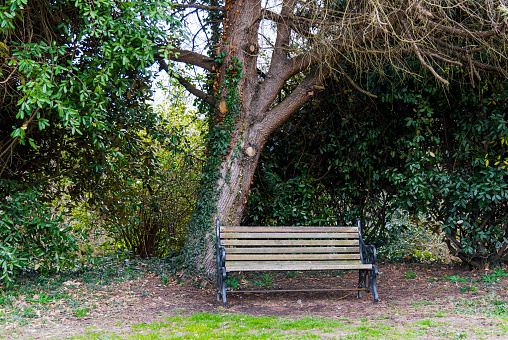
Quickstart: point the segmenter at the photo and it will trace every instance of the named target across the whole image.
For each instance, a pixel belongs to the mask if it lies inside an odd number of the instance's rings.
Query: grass
[[[506,336],[506,320],[492,320],[493,326],[485,327],[481,329],[475,326],[456,328],[452,324],[429,318],[406,324],[382,324],[377,317],[370,321],[366,318],[356,321],[345,319],[330,319],[315,317],[294,318],[290,317],[258,317],[239,314],[230,314],[196,313],[189,316],[179,315],[148,324],[138,324],[131,327],[129,332],[120,333],[99,331],[90,331],[70,339],[220,339],[356,339],[461,339],[465,339],[471,336],[481,339],[487,339],[491,336]]]
[[[400,331],[388,326],[363,320],[360,324],[322,318],[298,318],[258,317],[242,315],[225,314],[197,313],[190,316],[177,316],[150,324],[139,324],[131,328],[132,334],[123,337],[119,334],[99,332],[91,332],[71,339],[203,339],[321,339],[324,335],[328,338],[345,339],[366,339],[407,338],[403,333],[412,334],[406,330]]]
[[[508,319],[508,303],[499,296],[495,294],[474,298],[463,298],[459,300],[455,303],[456,311],[461,314],[470,314],[475,315],[480,314],[484,315],[488,317],[495,317],[504,318]]]

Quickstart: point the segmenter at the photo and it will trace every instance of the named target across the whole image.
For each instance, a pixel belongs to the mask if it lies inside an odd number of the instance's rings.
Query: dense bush
[[[38,183],[28,183],[22,186],[7,180],[0,180],[0,185],[9,189],[9,195],[0,193],[0,279],[10,283],[15,275],[22,269],[36,269],[46,270],[52,268],[58,269],[69,262],[72,258],[70,254],[77,249],[76,240],[68,234],[69,229],[64,222],[62,215],[57,211],[53,213],[50,204],[52,197],[48,193],[48,188]]]
[[[379,99],[372,99],[341,84],[331,82],[312,104],[302,110],[270,137],[263,152],[252,188],[245,224],[343,224],[360,216],[365,227],[364,234],[369,242],[382,246],[391,232],[398,233],[396,229],[386,227],[394,214],[406,211],[416,217],[420,214],[436,221],[444,233],[449,249],[464,262],[480,268],[486,263],[508,260],[507,159],[507,144],[508,84],[493,77],[483,81],[479,90],[456,82],[446,90],[432,83],[422,83],[412,80],[392,83],[389,68],[383,78],[371,72],[359,80]]]
[[[429,93],[428,98],[421,100],[421,107],[415,117],[406,119],[408,128],[415,136],[406,142],[412,147],[412,154],[407,159],[403,168],[393,169],[392,176],[395,185],[399,186],[397,204],[406,209],[432,215],[439,222],[446,236],[445,240],[451,252],[465,262],[473,266],[482,267],[486,264],[508,260],[508,190],[506,164],[507,157],[506,138],[508,134],[507,118],[508,110],[508,83],[492,79],[484,81],[478,90],[453,87],[446,93],[437,91]]]
[[[407,131],[403,117],[406,111],[386,111],[383,115],[375,102],[364,98],[346,85],[330,82],[327,86],[328,90],[320,94],[313,103],[299,112],[268,139],[257,170],[248,205],[248,210],[243,223],[254,224],[320,225],[353,223],[357,218],[361,218],[366,239],[376,240],[394,211],[391,207],[394,191],[389,174],[384,171],[390,166],[403,164],[396,141]]]

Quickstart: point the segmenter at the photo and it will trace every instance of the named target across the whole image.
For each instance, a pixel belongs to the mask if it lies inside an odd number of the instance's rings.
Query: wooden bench
[[[222,297],[223,305],[226,306],[226,289],[225,284],[228,272],[265,271],[347,270],[359,270],[359,277],[358,286],[353,290],[358,290],[358,296],[362,298],[362,291],[370,291],[374,297],[374,301],[378,302],[378,297],[376,283],[377,269],[375,265],[377,259],[375,246],[365,245],[361,235],[360,220],[354,227],[338,227],[334,226],[318,227],[275,227],[265,226],[257,227],[235,226],[220,226],[218,218],[216,222],[217,254],[217,301]],[[255,292],[268,292],[266,291],[235,291],[236,293]],[[345,289],[318,289],[322,291],[343,290]],[[288,290],[292,291],[311,291],[309,290]]]

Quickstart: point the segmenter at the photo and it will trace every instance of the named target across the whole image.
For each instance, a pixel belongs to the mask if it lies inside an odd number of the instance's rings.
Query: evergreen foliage
[[[157,128],[160,124],[160,117],[145,103],[151,94],[149,81],[152,72],[147,68],[164,52],[157,46],[172,46],[178,43],[179,23],[171,16],[169,3],[156,1],[117,1],[111,0],[89,1],[6,0],[0,4],[0,54],[3,60],[0,66],[0,137],[0,211],[3,228],[0,241],[10,252],[3,252],[2,260],[13,263],[15,251],[27,252],[39,242],[44,246],[49,260],[51,252],[57,260],[62,248],[50,248],[53,235],[59,235],[54,242],[69,242],[67,250],[73,249],[73,241],[61,235],[66,229],[61,220],[51,216],[48,203],[62,190],[76,198],[85,192],[92,193],[94,203],[100,205],[103,180],[120,168],[130,168],[133,172],[147,162],[143,141],[138,135],[142,130],[153,139],[165,139],[168,133]],[[11,216],[13,212],[12,199],[31,196],[29,203],[18,212],[16,221]],[[24,230],[24,234],[32,234],[23,242],[14,244],[8,232],[13,227]],[[3,279],[10,278],[19,265],[2,268]],[[38,252],[32,252],[31,258],[24,256],[23,260],[46,263]],[[51,230],[47,233],[37,232],[43,227]],[[26,214],[30,206],[35,206],[30,215]],[[70,179],[62,187],[62,178]]]
[[[375,100],[338,83],[329,82],[326,91],[277,131],[268,141],[260,161],[244,221],[248,224],[311,225],[343,224],[360,216],[367,226],[364,233],[368,241],[381,245],[396,236],[389,233],[399,229],[386,227],[394,213],[406,210],[416,216],[421,213],[436,221],[435,231],[444,231],[449,249],[464,262],[477,267],[490,263],[508,259],[507,208],[508,201],[506,161],[506,150],[508,99],[508,84],[493,77],[487,78],[475,89],[456,82],[447,90],[433,84],[409,79],[393,83],[393,69],[385,69],[386,78],[373,73],[366,73],[361,82],[380,99]]]

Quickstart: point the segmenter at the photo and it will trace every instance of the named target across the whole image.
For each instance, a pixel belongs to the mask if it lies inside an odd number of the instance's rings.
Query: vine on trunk
[[[219,104],[219,110],[214,124],[209,129],[206,139],[208,146],[208,159],[204,167],[199,196],[193,218],[188,231],[188,236],[194,240],[188,243],[180,255],[179,269],[184,269],[189,276],[195,276],[204,270],[204,264],[197,262],[201,255],[208,252],[206,238],[215,236],[209,232],[212,221],[212,216],[217,212],[217,203],[219,196],[220,188],[216,186],[221,177],[221,164],[230,152],[239,152],[232,149],[232,136],[240,116],[241,106],[241,97],[238,89],[240,80],[243,76],[242,63],[234,57],[228,67],[224,67],[225,71],[224,79],[219,90],[216,95],[216,99]],[[219,66],[223,64],[227,54],[223,52],[217,56],[216,61]],[[216,114],[215,107],[208,106],[208,113],[211,117]],[[223,179],[227,182],[227,178]]]

